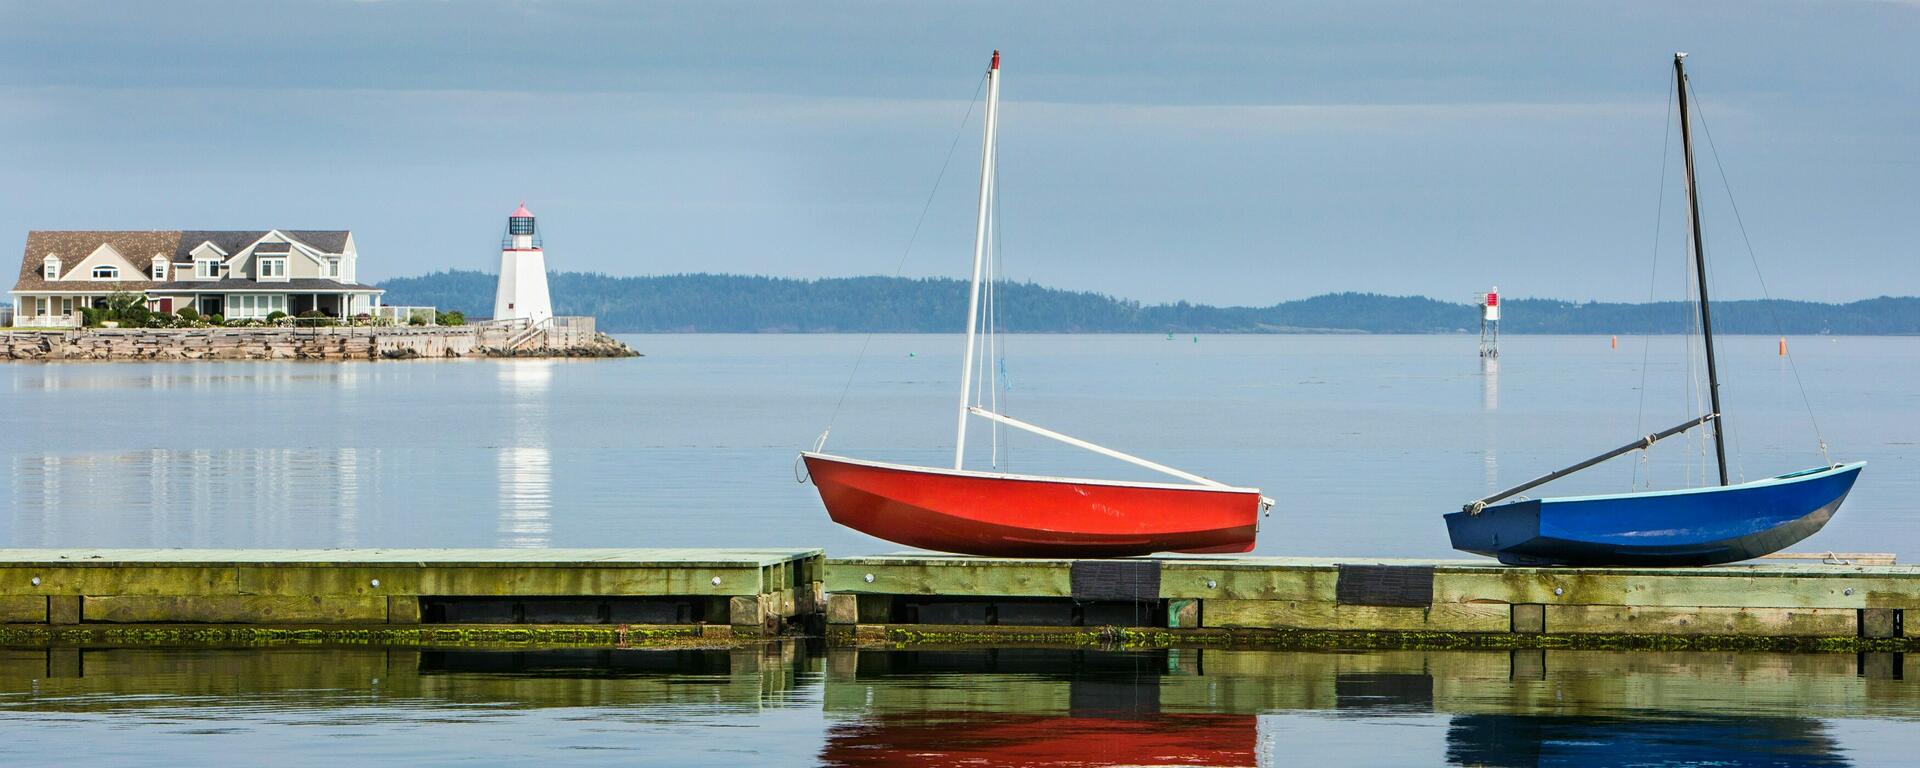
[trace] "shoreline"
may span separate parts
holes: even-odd
[[[40,362],[92,361],[297,360],[329,362],[430,359],[543,358],[616,358],[641,356],[637,351],[608,335],[594,331],[591,323],[530,329],[485,325],[371,328],[352,327],[279,328],[93,329],[20,329],[0,331],[0,361]]]

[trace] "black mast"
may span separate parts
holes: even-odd
[[[1699,297],[1699,308],[1703,334],[1712,414],[1722,414],[1720,402],[1708,297],[1707,274],[1696,185],[1693,150],[1691,142],[1688,103],[1688,84],[1683,63],[1686,53],[1681,52],[1674,54],[1674,65],[1677,87],[1690,219]],[[1723,487],[1729,484],[1724,436],[1724,419],[1716,419],[1713,430],[1720,483]]]

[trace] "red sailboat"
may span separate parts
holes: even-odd
[[[1230,486],[1027,423],[982,406],[975,367],[982,316],[983,271],[989,267],[999,90],[999,53],[995,52],[987,75],[982,170],[954,464],[951,469],[890,464],[829,455],[816,448],[801,455],[833,521],[874,536],[910,546],[962,554],[1023,557],[1121,557],[1164,552],[1207,553],[1248,552],[1254,547],[1260,514],[1272,504],[1255,489]],[[1025,475],[964,469],[968,420],[971,415],[1176,477],[1184,483],[1137,482]],[[984,292],[991,306],[993,282],[989,274]]]

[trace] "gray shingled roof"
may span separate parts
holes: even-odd
[[[111,246],[140,270],[137,276],[145,278],[153,256],[174,253],[180,233],[176,231],[29,231],[19,278],[14,289],[20,291],[141,291],[157,283],[147,279],[97,281],[86,278],[47,281],[42,274],[43,260],[50,254],[60,257],[63,270],[69,270],[104,244]]]
[[[293,292],[384,291],[374,286],[354,283],[345,283],[323,278],[296,278],[281,282],[263,282],[248,278],[227,278],[218,280],[182,280],[156,285],[149,289],[156,293],[188,292],[197,291],[254,292]]]
[[[182,231],[173,257],[177,261],[191,261],[191,251],[205,242],[211,242],[229,255],[239,252],[267,234],[266,230],[254,231]],[[350,232],[346,230],[278,230],[291,238],[317,250],[328,253],[343,253]]]

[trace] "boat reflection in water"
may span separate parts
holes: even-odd
[[[941,765],[1052,766],[1099,765],[1256,766],[1257,719],[1253,714],[1162,710],[1160,680],[1180,671],[1182,651],[1111,653],[1084,651],[984,649],[943,652],[859,652],[851,680],[843,684],[831,674],[826,695],[829,713],[852,712],[858,716],[830,725],[820,763],[835,766]]]
[[[555,756],[591,749],[608,764],[737,765],[1253,766],[1323,764],[1539,766],[1662,765],[1843,766],[1903,762],[1920,701],[1907,658],[1899,655],[1531,651],[1300,652],[1170,649],[1131,651],[1044,649],[858,650],[779,642],[727,650],[519,650],[296,647],[250,648],[0,648],[0,735],[23,764],[58,761],[80,744],[99,762],[217,766],[268,764],[285,755],[323,755],[353,735],[363,751],[406,763],[474,759],[494,764],[552,764]],[[219,739],[169,737],[218,731]]]
[[[1852,766],[1821,722],[1810,718],[1675,714],[1666,716],[1610,717],[1484,714],[1454,716],[1448,731],[1447,763],[1492,767],[1658,765],[1767,766]]]

